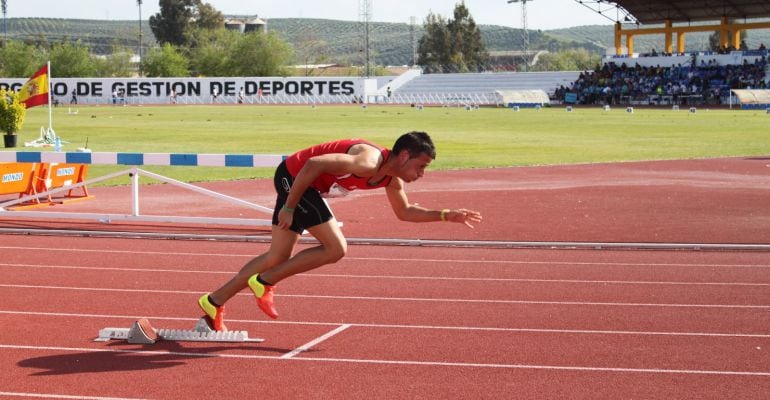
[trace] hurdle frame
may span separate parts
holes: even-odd
[[[272,226],[272,219],[174,216],[166,215],[144,215],[140,213],[139,177],[143,176],[232,204],[267,214],[272,215],[273,209],[141,169],[135,166],[131,168],[74,184],[28,195],[12,200],[0,203],[0,218],[60,219],[75,220],[92,220],[104,223],[125,222],[232,225],[247,226]],[[285,157],[280,155],[239,155],[148,153],[144,154],[130,153],[102,153],[6,152],[0,154],[0,161],[10,161],[10,154],[15,154],[15,162],[58,162],[115,165],[123,164],[146,165],[261,167],[277,165]],[[76,212],[34,211],[12,210],[7,208],[29,201],[51,196],[126,175],[130,177],[131,200],[129,213],[123,214]]]

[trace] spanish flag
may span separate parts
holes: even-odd
[[[21,102],[25,104],[28,109],[35,106],[48,104],[49,98],[48,93],[49,91],[48,64],[34,74],[23,86],[19,92]]]

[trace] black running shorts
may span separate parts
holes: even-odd
[[[305,229],[322,224],[334,218],[334,216],[326,201],[322,198],[320,193],[314,188],[308,188],[304,193],[299,202],[295,208],[293,222],[290,229],[295,232],[301,234]],[[293,183],[293,178],[288,171],[284,161],[277,167],[274,178],[274,183],[277,195],[272,221],[273,225],[278,225],[278,215],[281,209],[285,204],[290,190]]]

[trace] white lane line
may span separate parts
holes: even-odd
[[[327,274],[310,272],[298,275],[298,277],[324,277],[344,279],[371,279],[394,280],[419,280],[442,281],[457,281],[533,283],[559,283],[582,284],[612,284],[635,285],[661,285],[684,286],[730,286],[753,287],[770,287],[770,283],[726,282],[642,281],[600,280],[550,279],[518,278],[494,278],[460,277],[422,276],[394,275],[368,275],[346,274]],[[236,271],[218,271],[174,269],[160,269],[113,267],[89,267],[62,265],[39,265],[15,263],[0,263],[0,267],[36,269],[50,269],[73,270],[132,272],[149,273],[211,274],[232,275]]]
[[[730,371],[683,369],[633,368],[544,365],[448,362],[401,360],[362,359],[339,358],[305,357],[282,358],[282,356],[270,356],[247,354],[221,354],[172,351],[161,351],[83,348],[48,346],[28,346],[0,344],[0,349],[44,351],[91,352],[102,352],[157,355],[180,356],[195,358],[261,359],[266,360],[343,363],[387,365],[409,365],[433,367],[482,368],[536,370],[579,371],[621,373],[663,374],[746,376],[753,376],[770,377],[770,372],[762,371]]]
[[[12,267],[48,269],[78,270],[105,271],[130,272],[159,273],[181,273],[186,274],[190,273],[197,274],[218,274],[233,275],[237,272],[236,270],[230,271],[193,270],[187,269],[162,269],[140,268],[118,267],[90,267],[67,265],[39,265],[15,263],[0,263],[0,267]]]
[[[254,254],[246,255],[248,254],[220,253],[209,253],[187,252],[153,251],[147,251],[105,249],[93,249],[71,248],[37,247],[29,246],[0,246],[0,249],[17,250],[28,250],[36,252],[64,252],[87,253],[99,253],[122,254],[164,255],[175,256],[204,256],[227,257],[254,257]]]
[[[318,344],[334,336],[351,327],[351,324],[344,324],[329,332],[307,343],[302,345],[291,351],[281,356],[280,358],[292,358],[297,355],[303,352],[307,351]]]
[[[563,301],[508,300],[486,299],[463,299],[441,298],[403,298],[387,297],[345,296],[303,295],[290,295],[281,295],[287,297],[325,299],[363,300],[384,301],[437,302],[460,303],[505,304],[518,305],[555,305],[578,306],[596,306],[619,307],[658,307],[665,308],[669,307],[678,308],[714,308],[737,309],[770,309],[770,305],[742,305],[720,304],[693,304],[671,303],[628,303]]]
[[[461,264],[536,265],[588,266],[616,266],[621,267],[630,266],[653,267],[705,267],[746,268],[770,268],[770,264],[719,264],[697,263],[670,263],[648,262],[599,262],[583,261],[579,262],[567,261],[537,261],[515,260],[482,260],[474,259],[470,260],[425,258],[417,257],[402,258],[384,257],[363,257],[347,256],[342,260],[379,261],[428,262]],[[53,251],[83,253],[87,252],[96,253],[113,253],[117,254],[146,255],[187,256],[198,257],[203,256],[222,257],[253,258],[255,254],[213,253],[183,252],[152,251],[93,249],[53,248],[45,247],[0,246],[0,249],[19,250],[29,250],[39,253]]]
[[[348,279],[365,279],[408,280],[451,281],[457,281],[508,282],[531,283],[565,283],[588,284],[613,284],[636,285],[674,285],[697,286],[701,285],[706,286],[759,286],[761,287],[770,286],[770,283],[719,282],[688,282],[666,281],[631,281],[609,280],[585,280],[563,279],[545,279],[523,278],[490,278],[456,277],[416,276],[403,276],[369,275],[335,274],[309,273],[304,273],[296,276],[299,277],[326,277]]]
[[[551,305],[584,306],[629,307],[693,308],[747,309],[770,309],[770,305],[743,305],[721,304],[692,304],[670,303],[623,303],[601,302],[553,301],[481,299],[426,298],[417,298],[366,296],[336,296],[292,294],[282,294],[275,296],[290,298],[349,300],[376,301],[423,302],[468,303],[493,304],[528,305]],[[0,288],[33,289],[108,292],[164,294],[192,294],[199,295],[200,291],[164,290],[130,289],[114,288],[74,287],[31,285],[0,284]],[[253,296],[242,292],[239,296]]]
[[[516,328],[494,327],[423,325],[389,324],[363,323],[350,323],[344,324],[337,322],[329,322],[272,320],[268,321],[256,320],[228,319],[229,322],[247,324],[265,324],[315,326],[329,326],[350,325],[351,327],[397,329],[430,330],[447,330],[477,332],[537,333],[560,334],[614,335],[663,336],[723,337],[728,338],[770,338],[770,334],[734,333],[706,332],[623,331],[613,330],[540,329],[536,328]],[[198,320],[184,317],[121,315],[62,313],[50,312],[20,311],[0,310],[0,314],[14,315],[56,317],[135,320],[141,318],[148,318],[153,320],[172,321],[184,321],[192,323]]]
[[[68,395],[60,394],[44,394],[34,393],[12,392],[0,392],[0,396],[26,397],[35,398],[66,399],[89,400],[143,400],[139,398],[123,398],[109,397],[97,396],[99,397],[87,396]]]

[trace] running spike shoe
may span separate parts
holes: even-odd
[[[204,294],[199,298],[198,302],[199,306],[204,312],[211,328],[217,331],[228,331],[224,324],[224,316],[225,306],[215,307],[209,300],[209,294]]]
[[[248,285],[256,297],[258,307],[271,318],[275,319],[279,316],[274,306],[273,295],[274,285],[264,285],[257,280],[258,274],[256,274],[248,279]]]

